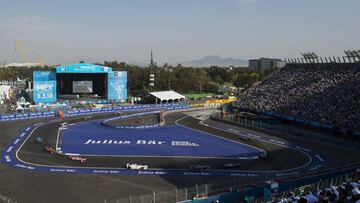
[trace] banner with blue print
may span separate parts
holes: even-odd
[[[56,101],[56,75],[54,72],[46,71],[35,71],[33,72],[34,90],[33,94],[34,102],[37,103],[51,103]]]
[[[72,65],[67,65],[56,67],[56,72],[59,73],[108,73],[112,72],[112,68],[98,65],[92,64],[70,64]]]
[[[118,99],[124,101],[127,99],[127,72],[125,71],[116,71],[108,73],[108,99]]]

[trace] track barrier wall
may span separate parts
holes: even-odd
[[[271,123],[252,120],[250,119],[236,119],[231,115],[226,117],[222,117],[218,114],[214,114],[210,117],[214,120],[221,122],[223,122],[234,125],[247,128],[254,130],[259,131],[270,134],[275,134],[280,135],[278,134],[289,136],[289,135],[293,136],[297,136],[312,140],[345,147],[347,148],[360,149],[359,143],[338,139],[327,136],[321,136],[321,135],[309,132],[307,133],[298,133],[300,132],[295,133],[286,128],[284,128],[280,126],[272,125]]]
[[[325,123],[317,121],[305,119],[302,119],[298,117],[291,115],[286,115],[275,112],[270,112],[264,111],[266,112],[260,111],[255,111],[255,113],[257,113],[269,116],[275,117],[288,121],[296,123],[300,125],[304,125],[313,127],[318,128],[328,129],[332,129],[336,126],[334,126],[328,123]],[[360,131],[351,131],[352,134],[356,136],[360,136]],[[345,129],[341,130],[344,131],[348,131]]]
[[[161,104],[159,105],[140,105],[128,106],[112,107],[94,108],[88,109],[70,110],[66,112],[63,113],[63,118],[68,117],[88,115],[97,114],[108,113],[112,113],[122,111],[148,110],[166,109],[169,110],[186,109],[190,107],[188,105],[170,104]],[[0,122],[12,121],[19,120],[25,120],[37,118],[53,118],[57,116],[57,112],[55,111],[49,111],[47,112],[28,113],[22,114],[21,114],[0,115]]]
[[[160,114],[161,111],[146,111],[148,112],[143,112],[132,114],[119,116],[104,120],[102,123],[102,125],[113,128],[126,129],[137,129],[150,128],[159,127],[160,125],[160,123],[155,124],[151,125],[137,126],[118,126],[109,124],[109,122],[116,120],[118,120],[128,118],[141,116],[155,114]]]

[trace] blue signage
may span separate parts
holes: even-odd
[[[46,71],[35,71],[33,72],[34,90],[33,94],[34,96],[34,102],[37,103],[51,103],[56,101],[56,75],[54,72]]]
[[[82,64],[75,64],[67,65],[56,67],[56,73],[108,73],[112,72],[112,68],[98,65],[92,64],[84,64],[80,63]]]
[[[127,99],[127,72],[125,71],[116,71],[108,73],[108,99],[118,99],[124,101]]]

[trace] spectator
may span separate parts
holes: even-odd
[[[305,65],[301,67],[286,67],[270,75],[260,84],[250,88],[240,95],[238,102],[241,108],[253,110],[260,112],[276,112],[285,115],[291,115],[303,119],[317,121],[323,124],[331,125],[340,129],[345,129],[351,131],[360,131],[360,67],[348,66],[335,67],[337,66],[314,67]]]

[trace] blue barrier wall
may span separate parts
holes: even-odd
[[[95,114],[106,113],[116,112],[120,111],[141,110],[161,110],[159,109],[169,110],[184,109],[191,108],[187,105],[169,104],[162,104],[160,105],[140,105],[128,106],[110,107],[96,108],[88,109],[70,110],[64,113],[62,117],[67,117],[78,116]],[[0,115],[0,122],[19,120],[38,118],[51,117],[56,117],[56,111],[50,111],[46,112],[38,112],[34,113],[18,114],[4,115]]]

